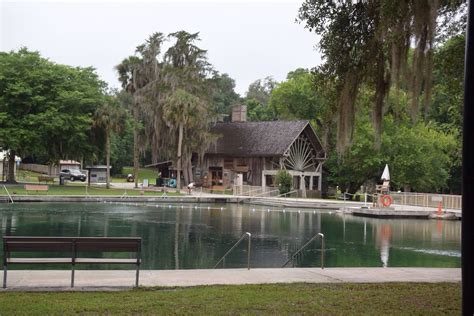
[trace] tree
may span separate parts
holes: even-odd
[[[465,35],[456,35],[449,39],[442,45],[436,49],[434,56],[433,85],[433,91],[432,104],[429,117],[432,121],[436,122],[437,129],[441,131],[448,131],[456,135],[457,149],[451,158],[452,166],[450,171],[449,186],[451,192],[461,193],[461,161],[463,114],[464,86],[464,71]]]
[[[102,100],[105,84],[100,81],[92,68],[86,68],[72,67],[56,64],[40,56],[39,52],[32,52],[24,48],[16,52],[0,53],[0,147],[10,151],[10,157],[32,155],[39,156],[52,163],[64,158],[86,158],[93,157],[97,151],[92,128],[92,118],[95,110]],[[7,181],[14,182],[13,165],[10,165]],[[10,159],[10,163],[14,164],[14,159]]]
[[[248,90],[246,94],[246,99],[251,100],[249,99],[254,99],[264,106],[267,106],[272,90],[275,89],[278,84],[272,77],[265,77],[267,78],[257,80],[250,84]]]
[[[176,144],[177,182],[177,189],[180,190],[183,161],[183,153],[185,157],[185,181],[190,181],[191,156],[193,149],[199,153],[204,152],[212,138],[208,132],[210,119],[208,109],[212,93],[209,89],[206,76],[213,71],[207,60],[206,51],[196,46],[195,42],[199,40],[199,34],[180,31],[168,35],[174,40],[174,44],[166,51],[165,60],[166,84],[170,87],[165,100],[164,117],[167,125],[173,127],[171,131],[178,137],[172,143]],[[182,140],[186,134],[188,139]]]
[[[250,121],[270,121],[274,120],[278,117],[277,116],[273,108],[267,105],[267,106],[261,104],[258,100],[254,99],[247,99],[245,100],[245,104],[247,107],[247,120]]]
[[[160,78],[162,66],[158,59],[165,36],[161,33],[153,33],[144,44],[138,46],[136,50],[137,56],[130,56],[122,61],[116,68],[119,75],[119,79],[124,90],[128,92],[133,98],[134,138],[134,165],[135,187],[138,187],[139,151],[144,149],[146,141],[143,137],[139,137],[141,124],[140,114],[146,119],[145,123],[148,127],[147,132],[147,137],[155,140],[154,144],[156,144],[160,134],[163,130],[162,119],[155,120],[156,117],[161,118],[161,113],[154,113],[156,109],[161,109],[155,105],[160,102]]]
[[[106,165],[107,169],[106,176],[106,188],[109,189],[110,187],[110,164],[111,142],[111,138],[114,133],[118,133],[124,128],[125,124],[126,114],[123,108],[121,108],[116,98],[112,96],[106,96],[104,100],[103,104],[97,109],[94,117],[94,125],[104,130],[105,135],[106,145]]]
[[[231,78],[228,74],[220,74],[215,72],[212,77],[208,79],[209,83],[213,86],[212,101],[212,108],[208,109],[219,115],[231,115],[232,110],[232,106],[240,102],[240,98],[239,94],[235,92],[235,80]]]
[[[362,84],[371,85],[373,93],[373,124],[376,132],[375,147],[380,148],[383,116],[386,112],[385,101],[392,84],[397,92],[402,86],[411,88],[411,102],[410,111],[412,122],[416,124],[419,113],[419,96],[424,93],[424,118],[427,119],[431,97],[431,88],[433,61],[433,50],[436,32],[436,20],[438,16],[449,17],[465,14],[464,1],[407,0],[403,1],[387,0],[365,1],[340,1],[306,0],[300,9],[299,20],[305,23],[307,28],[321,36],[319,47],[326,61],[318,70],[336,81],[338,120],[337,139],[337,151],[343,154],[349,147],[352,139],[355,116],[355,103]],[[411,71],[408,71],[409,51],[412,43],[416,44],[411,59]]]
[[[456,135],[447,131],[438,131],[435,124],[420,121],[413,125],[410,118],[408,97],[402,98],[402,110],[397,119],[393,113],[387,113],[384,118],[384,129],[381,136],[381,150],[376,150],[373,145],[375,138],[375,131],[367,113],[370,112],[371,92],[364,89],[357,103],[357,117],[353,143],[342,159],[334,150],[330,154],[326,166],[330,172],[329,180],[332,184],[341,186],[351,192],[355,192],[362,184],[375,183],[379,181],[382,170],[386,163],[390,165],[391,175],[391,185],[394,189],[413,190],[421,192],[438,192],[447,187],[449,179],[449,173],[452,163],[451,157],[456,149]],[[388,102],[392,104],[399,101],[393,97]]]

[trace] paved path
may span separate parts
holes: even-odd
[[[176,286],[221,285],[284,283],[304,282],[309,283],[370,283],[393,282],[428,282],[432,283],[445,282],[461,282],[461,269],[455,268],[328,268],[324,269],[316,268],[267,268],[265,269],[224,269],[208,270],[144,270],[140,272],[140,285],[145,287],[160,286],[172,287]],[[68,290],[70,282],[70,270],[10,270],[8,274],[8,290]],[[133,287],[135,280],[135,271],[125,270],[76,270],[75,285],[77,290],[114,290]]]

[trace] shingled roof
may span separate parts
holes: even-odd
[[[282,156],[286,151],[303,131],[318,151],[323,151],[322,146],[308,121],[300,121],[277,121],[255,122],[243,122],[217,123],[211,130],[211,132],[220,136],[216,143],[210,146],[206,153],[240,157],[251,156]]]

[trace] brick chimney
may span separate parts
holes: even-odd
[[[232,122],[246,122],[247,120],[247,106],[245,105],[235,105],[232,110]]]

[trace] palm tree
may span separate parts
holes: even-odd
[[[107,168],[106,175],[106,188],[109,189],[110,187],[110,142],[111,134],[115,132],[120,132],[123,128],[125,124],[126,114],[125,110],[121,108],[116,98],[111,96],[106,96],[106,100],[96,111],[93,124],[97,127],[102,128],[105,134],[106,146],[106,164]]]
[[[195,123],[206,119],[201,114],[205,112],[205,104],[197,97],[181,89],[178,89],[169,96],[166,102],[167,105],[164,112],[164,118],[169,124],[172,130],[178,132],[177,152],[176,158],[177,166],[177,187],[178,193],[181,188],[182,156],[183,150],[183,138],[186,130],[191,130],[198,127]]]
[[[139,136],[140,132],[140,115],[146,119],[145,125],[149,126],[147,133],[148,138],[156,138],[156,133],[162,129],[154,129],[157,125],[156,115],[150,115],[153,109],[154,100],[159,100],[158,95],[160,80],[161,65],[158,59],[165,36],[161,33],[153,33],[145,43],[137,47],[136,52],[139,56],[131,56],[123,60],[120,64],[116,66],[119,76],[119,80],[122,84],[123,89],[133,96],[134,141],[134,165],[135,187],[138,187],[138,180],[139,158],[140,148],[144,148],[146,143],[148,143],[147,139],[141,141]]]
[[[176,41],[167,51],[164,58],[165,64],[164,70],[166,82],[168,89],[164,103],[163,116],[172,133],[173,143],[177,140],[176,153],[177,177],[178,192],[181,187],[181,173],[183,169],[183,157],[185,157],[185,167],[189,170],[191,154],[192,150],[207,145],[207,141],[193,142],[193,140],[201,140],[209,135],[208,130],[208,119],[207,103],[211,96],[206,79],[206,75],[211,73],[211,69],[206,57],[206,51],[201,49],[193,43],[199,39],[198,33],[191,34],[183,31],[168,35]]]

